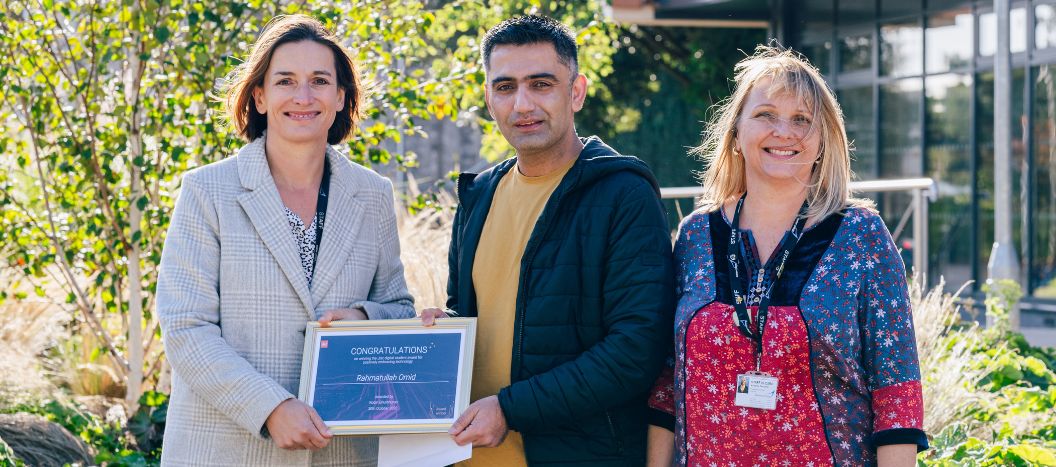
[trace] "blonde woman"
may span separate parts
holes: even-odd
[[[673,369],[660,379],[649,403],[655,411],[650,432],[650,465],[856,465],[913,466],[917,450],[926,448],[920,378],[904,266],[886,228],[869,201],[852,198],[848,190],[851,175],[848,144],[840,107],[817,70],[795,53],[764,46],[736,66],[736,90],[719,110],[699,151],[706,161],[704,206],[682,221],[675,248],[678,301]]]
[[[353,163],[331,146],[350,136],[360,109],[362,90],[350,56],[317,20],[300,15],[275,18],[257,40],[247,61],[234,73],[226,105],[235,128],[248,142],[236,155],[185,174],[163,251],[157,291],[157,309],[163,330],[166,353],[173,369],[173,389],[163,446],[162,465],[312,465],[375,466],[377,461],[376,437],[334,438],[313,408],[296,399],[306,323],[315,319],[326,325],[334,319],[377,319],[414,317],[413,303],[405,285],[396,230],[392,185],[387,179]]]

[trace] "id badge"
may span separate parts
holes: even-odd
[[[735,406],[772,410],[776,408],[777,392],[778,382],[777,378],[761,372],[748,372],[737,376],[735,391]]]

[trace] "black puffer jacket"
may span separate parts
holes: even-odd
[[[643,465],[645,457],[646,395],[658,374],[671,338],[674,297],[671,244],[657,183],[645,164],[637,158],[620,155],[595,137],[584,139],[585,149],[550,197],[528,241],[522,259],[512,354],[511,385],[501,390],[498,398],[510,428],[523,434],[527,460],[532,464]],[[516,164],[513,158],[479,174],[461,174],[458,183],[459,202],[449,256],[448,307],[462,316],[477,316],[476,299],[471,277],[477,246],[498,182]]]

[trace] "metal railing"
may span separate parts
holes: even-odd
[[[928,238],[928,204],[936,199],[938,192],[937,184],[930,178],[912,178],[908,179],[876,180],[851,182],[850,189],[854,193],[910,192],[911,196],[911,201],[900,218],[896,227],[892,232],[892,237],[897,239],[901,234],[909,220],[913,219],[913,269],[927,278]],[[698,198],[704,194],[703,187],[696,186],[692,187],[673,187],[661,188],[661,195],[662,199]]]

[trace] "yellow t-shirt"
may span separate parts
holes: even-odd
[[[552,193],[576,160],[564,167],[544,176],[533,177],[523,176],[515,166],[499,182],[486,219],[473,263],[472,277],[477,301],[478,317],[471,400],[474,401],[497,394],[500,389],[510,384],[512,351],[521,260],[525,247],[539,217]],[[470,459],[458,465],[465,467],[506,466],[526,465],[522,438],[519,433],[511,431],[502,445],[496,448],[475,448]]]

